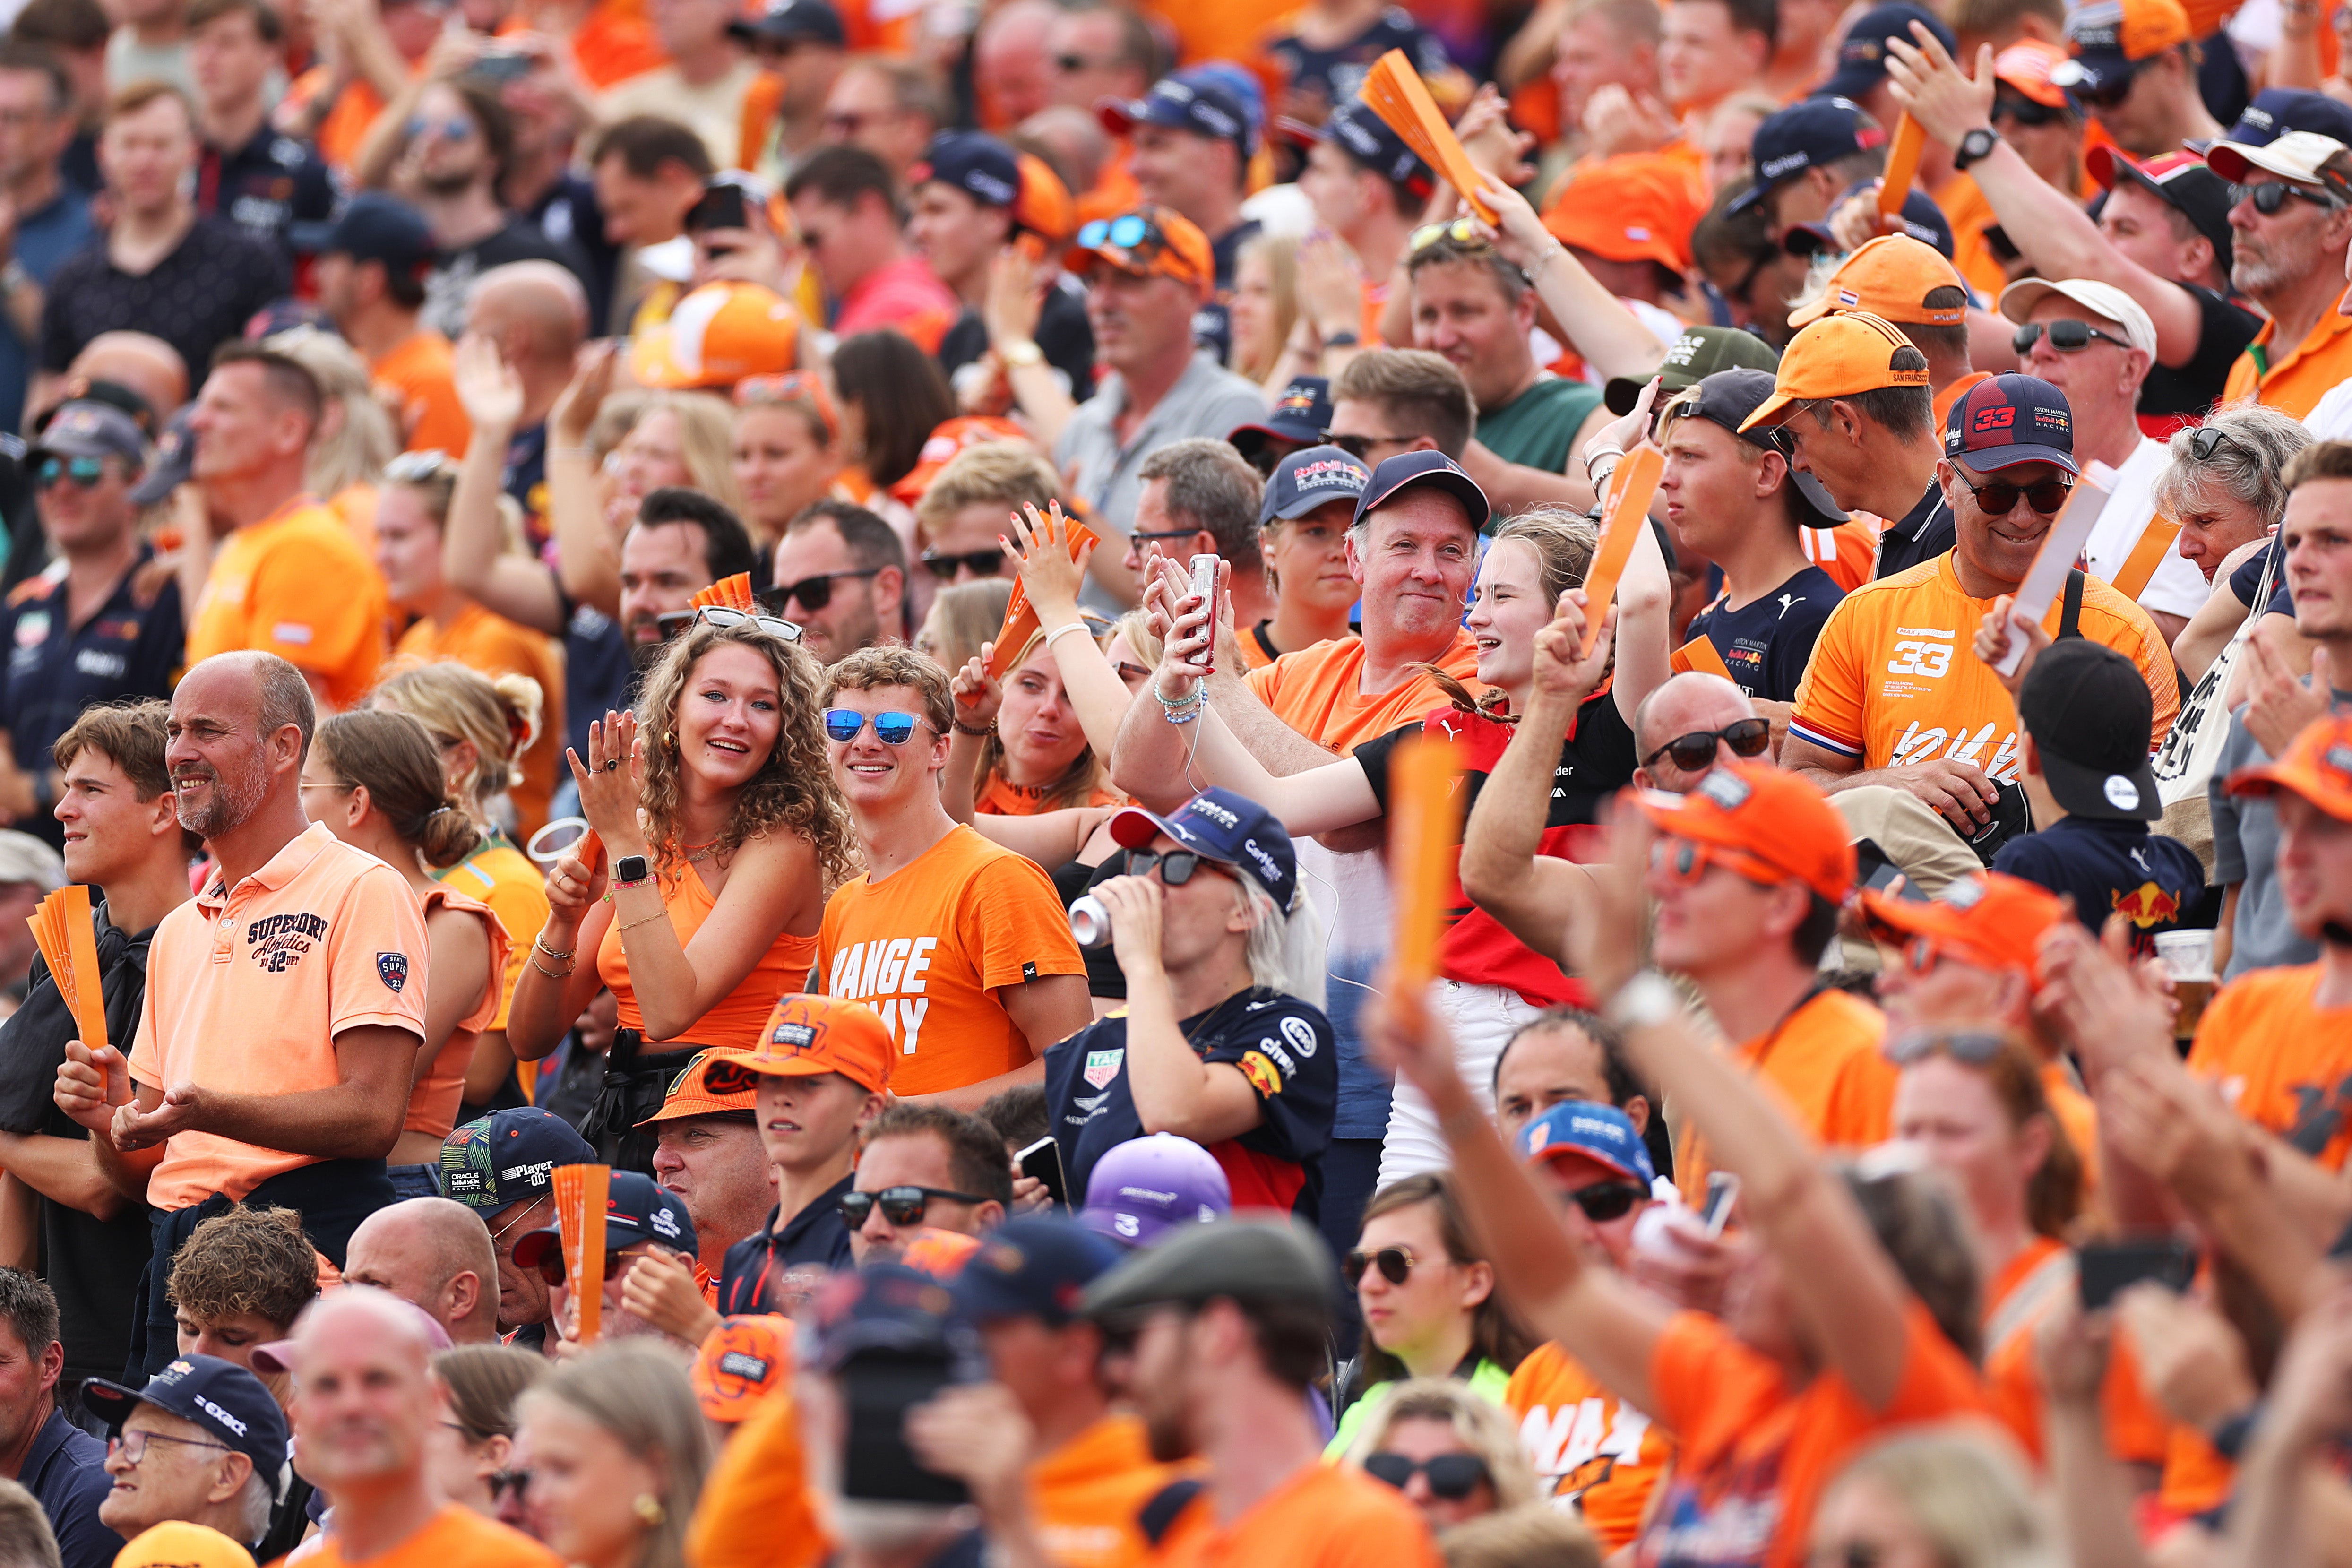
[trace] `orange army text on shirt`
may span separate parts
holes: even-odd
[[[863,1002],[877,1013],[898,1047],[889,1083],[893,1093],[916,1096],[957,1088],[1017,1070],[1051,1042],[1028,1042],[993,993],[1044,976],[1083,973],[1084,963],[1049,878],[1034,862],[992,844],[968,826],[958,826],[924,854],[877,884],[862,875],[840,888],[827,903],[817,941],[816,984],[824,994]]]
[[[1847,594],[1822,628],[1790,717],[1790,733],[1871,770],[1950,758],[1969,763],[1998,781],[2014,782],[2021,766],[2021,739],[2015,704],[1992,668],[1975,656],[1972,645],[1979,623],[1995,601],[1971,597],[1959,584],[1950,552]],[[2078,621],[2080,635],[2130,657],[2149,688],[2154,710],[2150,750],[2164,738],[2179,709],[2179,687],[2169,650],[2146,613],[2107,584],[2092,577],[2086,582]],[[2053,632],[2063,614],[2063,602],[2053,604],[2043,624]]]
[[[277,654],[320,681],[336,709],[350,708],[373,683],[384,657],[388,601],[381,574],[353,542],[342,521],[311,497],[293,499],[268,518],[236,529],[218,547],[191,622],[185,648],[188,665],[224,651],[257,650]]]
[[[420,904],[399,873],[373,856],[339,842],[324,826],[314,823],[232,889],[216,878],[193,900],[165,916],[150,945],[145,999],[128,1071],[138,1083],[160,1089],[192,1081],[228,1093],[281,1095],[331,1088],[341,1080],[333,1037],[351,1028],[384,1025],[424,1039],[427,943]],[[222,1194],[237,1200],[271,1176],[316,1162],[316,1157],[263,1149],[209,1132],[174,1132],[149,1181],[148,1202],[172,1212]]]

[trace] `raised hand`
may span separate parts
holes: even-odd
[[[1055,500],[1042,517],[1033,503],[1024,506],[1025,517],[1018,513],[1010,518],[1014,538],[999,540],[1008,555],[1016,561],[1024,589],[1043,626],[1061,626],[1079,618],[1078,594],[1084,581],[1086,564],[1097,544],[1088,542],[1073,554],[1069,522]]]
[[[995,647],[993,641],[983,641],[979,653],[966,662],[964,668],[950,678],[951,693],[958,700],[958,719],[976,729],[985,725],[998,713],[1003,694],[1002,684],[988,674],[986,665]]]
[[[1616,613],[1613,606],[1604,608],[1601,627],[1589,656],[1580,653],[1588,618],[1583,590],[1572,589],[1560,595],[1555,618],[1536,635],[1533,661],[1533,689],[1543,695],[1562,697],[1580,704],[1597,688],[1607,671],[1612,648]]]
[[[1893,37],[1886,41],[1885,63],[1891,95],[1929,135],[1948,148],[1956,147],[1969,131],[1990,127],[1995,89],[1994,52],[1990,45],[1979,47],[1973,80],[1964,74],[1933,33],[1914,22],[1911,41]]]
[[[565,752],[581,796],[582,814],[609,849],[620,854],[623,847],[634,844],[639,837],[638,807],[643,796],[644,744],[634,712],[608,710],[604,720],[592,721],[588,737],[589,757],[584,764],[576,751]]]
[[[583,447],[604,401],[612,389],[619,359],[618,343],[607,341],[585,344],[580,351],[572,378],[559,395],[549,416],[550,435],[559,446]]]
[[[1123,973],[1131,976],[1160,970],[1163,921],[1163,889],[1149,877],[1131,875],[1111,879],[1089,889],[1110,917],[1114,952]]]
[[[478,429],[510,433],[520,422],[525,396],[520,376],[504,361],[495,342],[481,334],[468,332],[455,346],[453,380],[455,392],[470,422]]]

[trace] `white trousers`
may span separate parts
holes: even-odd
[[[1481,1105],[1493,1116],[1491,1084],[1496,1061],[1508,1037],[1541,1012],[1509,988],[1440,979],[1429,988],[1429,1005],[1454,1035],[1457,1069]],[[1400,1080],[1395,1087],[1378,1181],[1381,1188],[1407,1176],[1447,1169],[1450,1164],[1449,1152],[1428,1101],[1416,1089]]]

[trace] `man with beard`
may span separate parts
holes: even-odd
[[[2352,152],[2337,141],[2308,132],[2293,132],[2261,148],[2228,142],[2215,144],[2209,156],[2213,171],[2232,184],[2237,200],[2230,211],[2234,258],[2232,283],[2270,318],[2231,368],[2221,399],[2225,404],[2252,399],[2299,419],[2313,411],[2321,396],[2352,374],[2352,318],[2342,314],[2347,251],[2352,245]]]
[[[291,1360],[299,1392],[291,1413],[305,1469],[332,1505],[334,1526],[310,1561],[326,1568],[361,1561],[383,1568],[555,1568],[559,1559],[528,1537],[442,1498],[426,1464],[428,1436],[442,1408],[432,1375],[424,1318],[396,1298],[370,1287],[353,1286],[336,1291],[305,1314],[295,1333]]]
[[[673,1334],[689,1344],[719,1323],[700,1295],[708,1276],[695,1260],[698,1238],[682,1202],[642,1173],[616,1169],[611,1173],[605,1226],[606,1266],[603,1283],[602,1333],[607,1339],[661,1335],[669,1331],[670,1302],[665,1287],[634,1278],[643,1270],[650,1276],[674,1275],[687,1281],[707,1321],[696,1322],[697,1339]],[[513,1251],[518,1268],[538,1269],[551,1286],[563,1285],[565,1263],[560,1223],[518,1237]],[[577,1316],[568,1304],[557,1313],[558,1327],[567,1337]]]
[[[453,340],[465,330],[467,291],[478,277],[501,265],[530,260],[552,261],[567,268],[588,289],[588,268],[574,247],[560,245],[502,205],[497,191],[514,142],[512,118],[492,89],[463,78],[429,86],[418,97],[414,115],[407,122],[407,144],[395,168],[394,186],[410,188],[441,252],[438,264],[427,279],[424,323]]]
[[[381,574],[359,550],[341,519],[307,492],[307,466],[325,414],[318,380],[298,361],[254,343],[224,345],[198,395],[188,426],[197,441],[192,473],[216,531],[227,525],[191,616],[185,649],[189,665],[234,650],[260,649],[300,671],[315,701],[333,710],[352,705],[373,682],[385,653],[386,594]],[[287,805],[297,831],[304,819],[289,777]],[[314,704],[307,703],[299,724],[307,748]]]
[[[383,1162],[398,1134],[424,1031],[425,934],[416,900],[397,871],[306,820],[298,781],[316,722],[310,686],[293,666],[267,653],[241,652],[209,658],[186,673],[173,698],[166,757],[182,826],[203,837],[215,869],[198,897],[163,916],[151,942],[143,1008],[131,1048],[69,1042],[54,1092],[59,1108],[92,1132],[92,1147],[118,1186],[143,1182],[153,1217],[153,1254],[141,1286],[146,1318],[132,1327],[131,1368],[158,1373],[173,1356],[175,1323],[165,1289],[173,1257],[200,1220],[241,1201],[296,1209],[312,1243],[340,1267],[356,1225],[395,1199]]]
[[[1420,1512],[1400,1491],[1351,1467],[1326,1466],[1306,1391],[1326,1365],[1325,1342],[1339,1286],[1331,1259],[1312,1230],[1286,1221],[1225,1219],[1200,1226],[1134,1256],[1090,1286],[1080,1302],[1083,1314],[1133,1348],[1125,1362],[1127,1392],[1143,1419],[1152,1458],[1165,1462],[1197,1455],[1206,1461],[1210,1518],[1163,1548],[1162,1562],[1381,1562],[1411,1568],[1442,1562]]]
[[[633,666],[642,673],[658,654],[666,635],[660,617],[693,610],[693,595],[727,577],[757,570],[757,552],[744,526],[730,510],[700,491],[682,487],[667,487],[649,492],[640,504],[638,515],[623,540],[620,555],[619,621]]]

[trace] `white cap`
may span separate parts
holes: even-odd
[[[64,865],[58,853],[45,842],[21,831],[0,830],[0,884],[32,884],[46,894],[61,887],[67,880]]]
[[[2214,142],[2207,152],[2208,165],[2226,181],[2240,182],[2250,166],[2294,183],[2328,188],[2341,195],[2344,182],[2324,177],[2320,170],[2329,158],[2347,151],[2345,143],[2313,132],[2291,132],[2261,147],[2227,141]]]
[[[2129,345],[2148,354],[2152,364],[2157,352],[2157,333],[2147,311],[2126,291],[2109,283],[2089,279],[2023,279],[2007,287],[1999,297],[1998,309],[2004,317],[2022,324],[2046,295],[2056,293],[2121,328]]]

